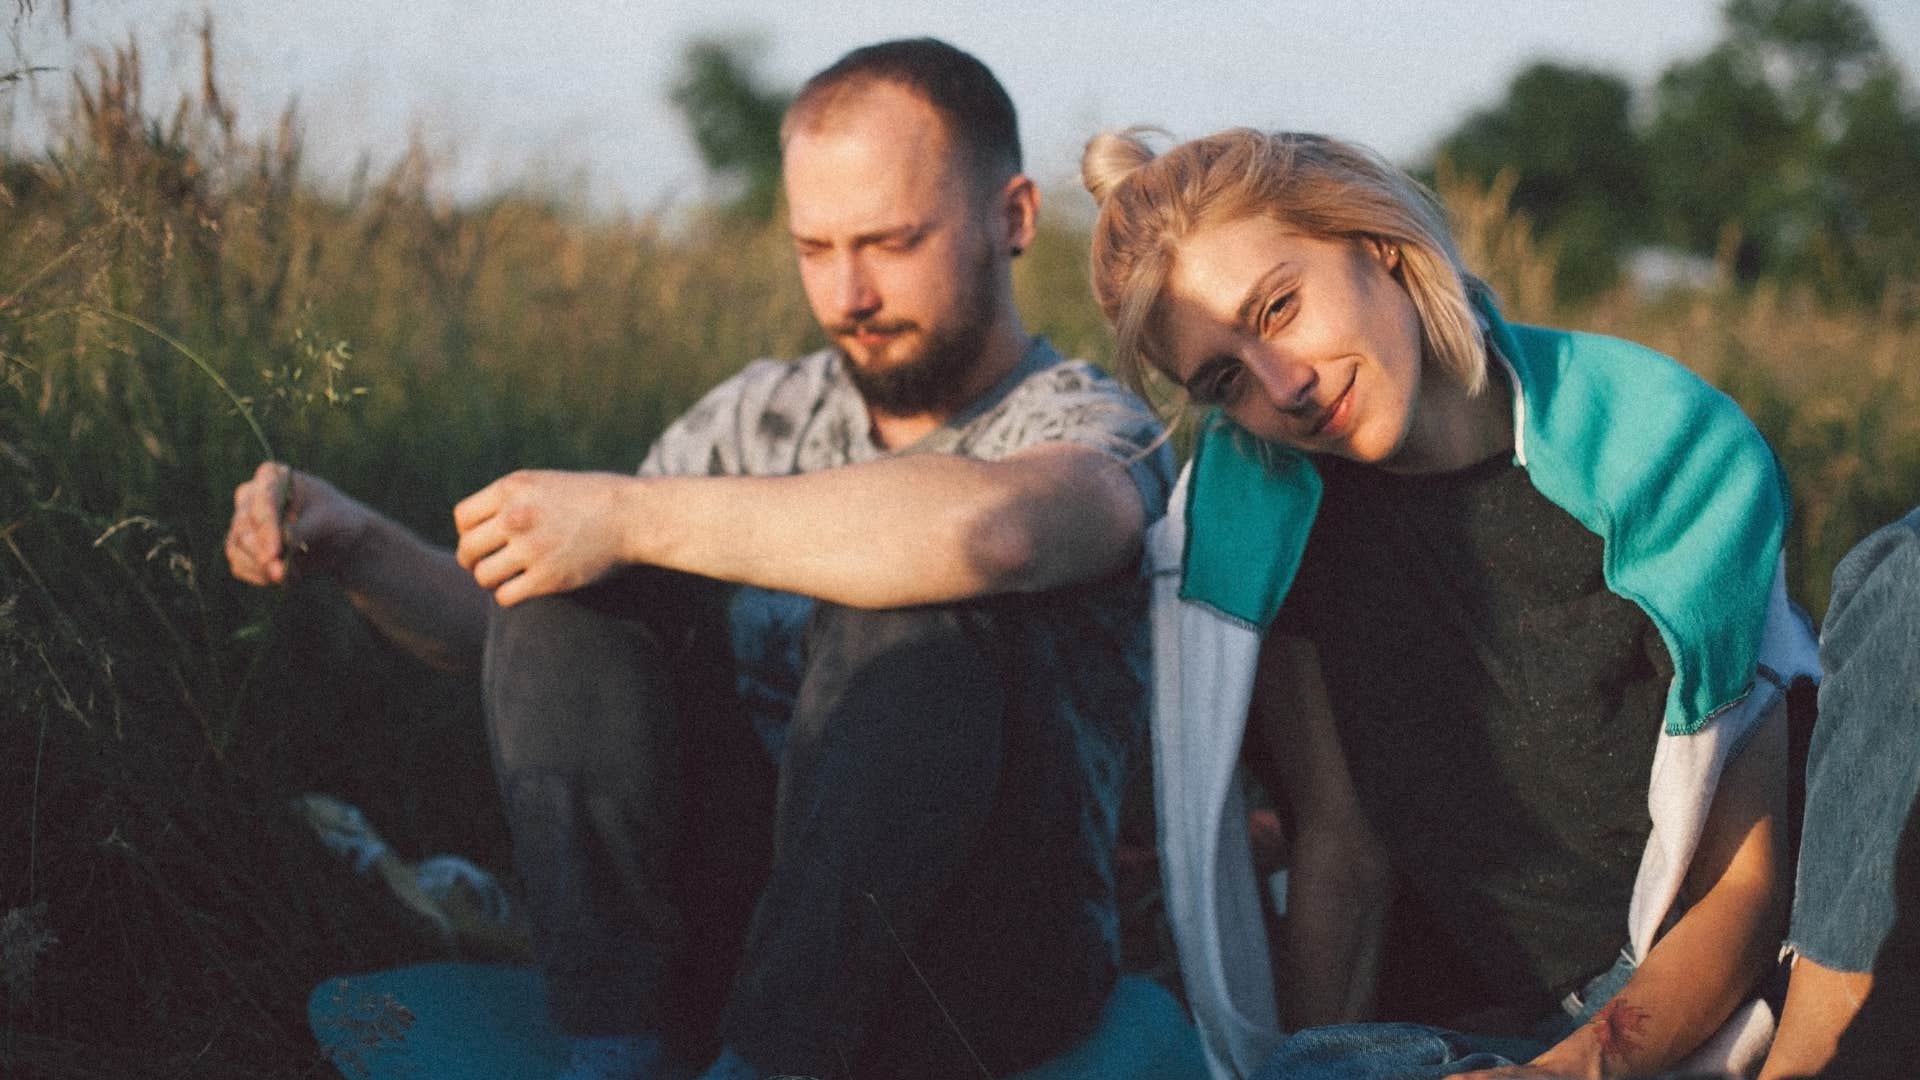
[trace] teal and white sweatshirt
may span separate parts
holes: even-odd
[[[1539,492],[1602,538],[1607,587],[1643,608],[1661,635],[1676,668],[1648,781],[1652,831],[1639,869],[1625,933],[1636,956],[1644,956],[1666,923],[1702,832],[1722,767],[1797,676],[1818,677],[1812,630],[1787,601],[1781,548],[1788,507],[1783,478],[1771,451],[1736,404],[1680,365],[1648,349],[1618,339],[1508,324],[1488,305],[1483,310],[1494,351],[1514,386],[1515,459]],[[1246,825],[1247,809],[1238,765],[1261,640],[1292,582],[1320,501],[1320,477],[1309,456],[1255,441],[1223,419],[1210,420],[1171,498],[1169,514],[1148,533],[1155,668],[1152,734],[1165,897],[1187,992],[1215,1078],[1231,1080],[1251,1074],[1282,1039]],[[1774,1019],[1762,1002],[1744,1006],[1690,1062],[1702,1066],[1743,1066],[1765,1052]]]

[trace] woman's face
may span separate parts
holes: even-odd
[[[1177,247],[1157,324],[1172,376],[1199,403],[1217,405],[1253,435],[1306,451],[1391,467],[1406,446],[1418,406],[1422,376],[1421,325],[1410,295],[1397,279],[1398,251],[1375,243],[1311,238],[1270,219],[1255,217],[1201,227]]]

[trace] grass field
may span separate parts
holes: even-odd
[[[80,79],[86,90],[53,157],[0,161],[0,789],[13,820],[0,847],[0,1074],[44,1077],[318,1075],[300,1011],[307,987],[328,973],[438,954],[438,943],[374,889],[349,879],[294,821],[285,804],[298,791],[328,790],[362,806],[403,852],[461,851],[497,868],[506,862],[470,686],[420,670],[379,648],[323,582],[267,593],[232,584],[220,552],[233,487],[266,452],[322,474],[437,541],[449,540],[451,503],[512,467],[632,468],[663,422],[752,356],[793,354],[816,341],[782,233],[711,220],[591,219],[537,196],[505,195],[483,205],[446,205],[423,154],[342,194],[321,195],[304,179],[291,119],[279,139],[253,144],[224,135],[213,101],[143,102],[136,56],[123,52]],[[1742,401],[1782,455],[1796,498],[1789,556],[1797,596],[1818,613],[1832,565],[1852,541],[1920,499],[1920,334],[1911,290],[1874,309],[1833,310],[1765,287],[1644,296],[1618,291],[1575,311],[1557,308],[1549,292],[1556,255],[1507,212],[1503,193],[1446,185],[1470,262],[1496,285],[1516,319],[1619,333],[1679,357]],[[1084,286],[1084,234],[1052,223],[1018,270],[1027,321],[1069,352],[1101,357],[1108,338]]]

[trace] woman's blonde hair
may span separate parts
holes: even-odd
[[[1145,139],[1155,129],[1133,128],[1095,136],[1082,157],[1082,179],[1100,209],[1090,245],[1093,291],[1117,335],[1116,371],[1135,391],[1144,391],[1149,367],[1166,371],[1169,363],[1155,334],[1156,309],[1179,244],[1204,225],[1264,216],[1311,237],[1383,243],[1399,249],[1399,275],[1419,315],[1426,355],[1475,394],[1485,385],[1488,360],[1480,322],[1469,297],[1487,287],[1464,268],[1437,200],[1425,187],[1363,147],[1319,135],[1232,129],[1184,143],[1158,156]]]

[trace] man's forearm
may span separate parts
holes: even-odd
[[[377,516],[351,551],[343,554],[331,571],[355,609],[383,635],[412,656],[439,669],[460,672],[478,672],[492,600],[456,562],[451,551],[432,546],[393,520]]]
[[[764,478],[642,478],[622,513],[628,560],[865,607],[895,607],[948,601],[1001,592],[1038,590],[1111,574],[1138,553],[1145,511],[1122,465],[1092,451],[1062,448],[993,463],[931,453],[788,477]]]

